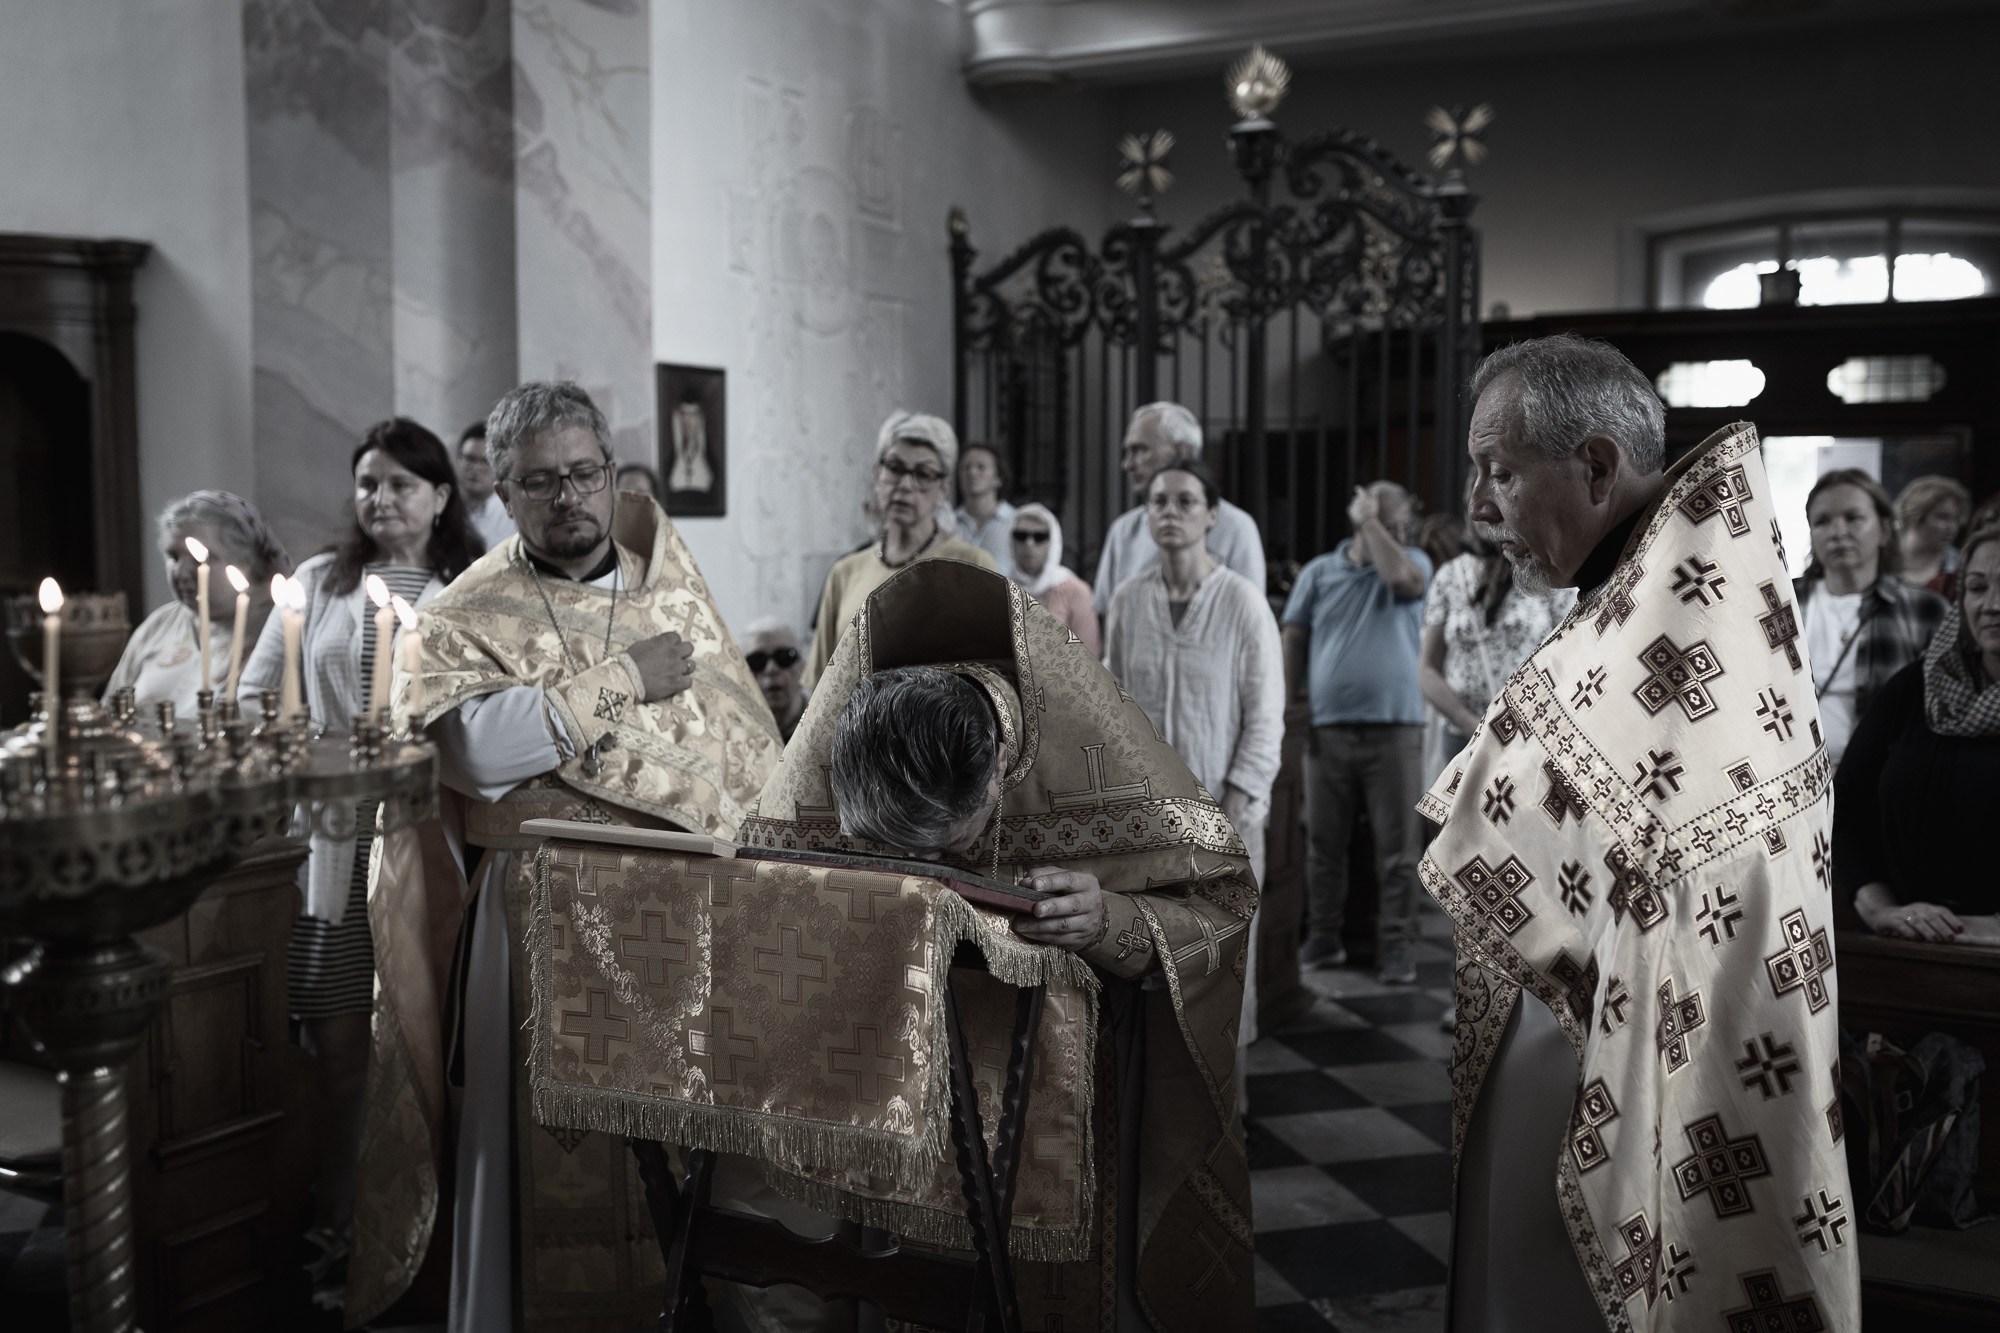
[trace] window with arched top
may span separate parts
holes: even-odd
[[[2000,211],[1940,210],[1930,212],[1871,209],[1841,212],[1802,212],[1653,232],[1648,238],[1651,305],[1657,308],[1746,308],[1771,304],[1824,305],[1955,300],[2000,294]]]

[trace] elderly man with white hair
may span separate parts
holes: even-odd
[[[1181,404],[1162,400],[1142,406],[1133,413],[1124,442],[1121,465],[1136,497],[1142,500],[1152,476],[1171,461],[1200,459],[1203,442],[1202,428],[1194,413]],[[1150,534],[1143,501],[1115,519],[1105,537],[1096,572],[1093,608],[1100,618],[1106,617],[1119,584],[1159,564],[1159,553]],[[1218,562],[1249,580],[1260,591],[1267,587],[1266,559],[1257,523],[1247,512],[1223,499],[1205,544]]]
[[[1863,1202],[1848,1185],[1840,1088],[1829,838],[1831,772],[1756,430],[1744,422],[1724,428],[1664,469],[1664,411],[1648,379],[1611,346],[1567,335],[1512,344],[1487,357],[1473,378],[1469,453],[1476,472],[1469,517],[1507,556],[1524,591],[1578,587],[1578,605],[1493,700],[1472,737],[1419,805],[1442,829],[1419,866],[1424,885],[1453,919],[1459,961],[1453,1074],[1457,1171],[1448,1323],[1453,1331],[1860,1327],[1855,1223]]]
[[[836,641],[869,596],[896,571],[920,559],[953,559],[998,571],[992,554],[952,534],[953,513],[948,504],[950,483],[958,465],[959,443],[951,426],[940,418],[899,409],[886,418],[877,436],[872,499],[882,522],[877,541],[840,559],[830,571],[822,591],[804,683],[811,688],[831,658]]]

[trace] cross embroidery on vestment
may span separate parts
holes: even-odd
[[[1540,804],[1540,808],[1548,815],[1559,829],[1562,825],[1566,816],[1573,815],[1581,825],[1587,812],[1583,799],[1566,777],[1550,762],[1544,761],[1543,770],[1551,786]]]
[[[1580,862],[1570,861],[1562,864],[1558,882],[1562,900],[1567,909],[1574,915],[1582,915],[1587,912],[1593,901],[1593,895],[1589,888],[1591,874],[1584,870]]]
[[[1736,1062],[1743,1089],[1757,1087],[1766,1101],[1780,1095],[1788,1095],[1792,1090],[1790,1079],[1800,1071],[1792,1045],[1775,1041],[1773,1032],[1764,1032],[1759,1039],[1744,1039],[1745,1058]],[[1757,1050],[1760,1038],[1763,1046],[1762,1054]],[[1774,1093],[1772,1087],[1775,1081],[1778,1091]]]
[[[1700,525],[1720,513],[1731,538],[1739,538],[1751,530],[1743,505],[1752,498],[1742,465],[1735,465],[1692,490],[1678,507],[1694,525]]]
[[[1573,1113],[1569,1145],[1579,1172],[1587,1172],[1609,1160],[1607,1149],[1600,1132],[1602,1127],[1618,1117],[1619,1113],[1604,1081],[1600,1078],[1594,1080],[1579,1092]]]
[[[1718,572],[1720,567],[1696,554],[1673,568],[1674,582],[1670,589],[1685,604],[1691,604],[1698,600],[1702,608],[1726,600],[1724,594],[1727,578]]]
[[[1613,976],[1607,985],[1605,1003],[1600,1018],[1600,1029],[1608,1037],[1627,1022],[1626,1010],[1631,1000],[1630,992],[1622,978]]]
[[[1811,1194],[1802,1197],[1803,1213],[1794,1218],[1794,1225],[1799,1228],[1799,1240],[1802,1247],[1817,1243],[1821,1255],[1844,1245],[1843,1230],[1849,1223],[1843,1200],[1831,1197],[1824,1188],[1817,1190],[1817,1202]]]
[[[1758,693],[1758,706],[1755,715],[1763,720],[1762,729],[1770,733],[1781,743],[1790,740],[1794,730],[1794,715],[1789,708],[1786,697],[1774,687]]]
[[[1639,663],[1649,674],[1633,694],[1650,715],[1656,715],[1670,704],[1677,702],[1690,722],[1715,713],[1717,706],[1705,683],[1724,674],[1718,659],[1704,639],[1682,648],[1664,633],[1651,642],[1639,655]]]
[[[1701,896],[1701,905],[1694,918],[1700,923],[1699,933],[1708,938],[1712,948],[1718,947],[1724,938],[1735,939],[1735,923],[1744,916],[1744,912],[1735,906],[1740,900],[1740,895],[1729,893],[1718,884],[1712,891],[1715,900],[1711,904],[1711,891],[1704,891]]]
[[[1643,934],[1667,918],[1668,911],[1663,898],[1636,866],[1629,852],[1621,846],[1615,846],[1604,856],[1605,863],[1615,879],[1606,899],[1614,911],[1614,923],[1620,922],[1625,911],[1631,910]]]
[[[1483,795],[1483,814],[1497,826],[1507,823],[1510,819],[1516,804],[1513,781],[1507,775],[1497,775],[1489,788]]]
[[[1657,992],[1659,1018],[1656,1028],[1656,1047],[1665,1061],[1667,1074],[1671,1076],[1689,1063],[1688,1036],[1691,1031],[1706,1024],[1706,1017],[1698,989],[1691,989],[1685,997],[1676,998],[1674,981],[1670,978],[1661,983]]]
[[[1795,673],[1802,667],[1802,661],[1797,642],[1800,632],[1795,607],[1778,592],[1775,579],[1759,584],[1759,591],[1768,610],[1758,616],[1758,623],[1763,632],[1769,649],[1774,652],[1784,652],[1790,669]]]
[[[1673,749],[1657,750],[1648,748],[1646,760],[1636,761],[1637,785],[1643,793],[1663,801],[1681,790],[1681,780],[1686,768],[1676,762],[1676,753]]]
[[[1683,1202],[1706,1191],[1718,1219],[1755,1211],[1747,1187],[1747,1181],[1771,1175],[1763,1153],[1759,1136],[1753,1133],[1731,1140],[1718,1113],[1712,1114],[1683,1128],[1694,1153],[1674,1165],[1673,1172]]]
[[[1596,988],[1599,978],[1599,966],[1594,953],[1588,956],[1585,965],[1581,966],[1565,951],[1559,950],[1557,958],[1549,969],[1550,976],[1564,987],[1572,1014],[1586,1031],[1591,1023]]]
[[[1119,785],[1106,785],[1103,757],[1105,745],[1100,743],[1082,747],[1089,784],[1086,788],[1073,791],[1048,793],[1051,812],[1075,810],[1102,810],[1114,805],[1147,799],[1150,795],[1150,778],[1142,778],[1139,782]]]
[[[1815,1298],[1810,1292],[1794,1297],[1785,1298],[1775,1268],[1737,1275],[1750,1304],[1722,1312],[1727,1333],[1766,1333],[1770,1330],[1782,1330],[1786,1333],[1825,1333],[1826,1325]]]
[[[1508,936],[1532,918],[1532,911],[1518,900],[1520,894],[1535,878],[1515,856],[1510,856],[1497,867],[1490,867],[1482,857],[1476,856],[1457,871],[1454,877],[1469,893],[1471,905]]]
[[[1201,938],[1174,951],[1173,958],[1177,964],[1189,961],[1198,955],[1203,956],[1205,961],[1204,976],[1215,972],[1221,965],[1220,944],[1247,929],[1247,923],[1240,920],[1233,921],[1218,931],[1208,919],[1197,912],[1193,917]]]
[[[595,718],[616,723],[629,697],[626,693],[614,691],[607,687],[600,687],[599,695],[593,714]]]
[[[1575,683],[1572,705],[1573,709],[1581,711],[1589,708],[1603,695],[1607,676],[1605,669],[1599,666],[1592,666],[1587,671],[1585,677]]]
[[[1233,1243],[1225,1234],[1220,1247],[1210,1240],[1206,1228],[1197,1225],[1193,1236],[1210,1258],[1209,1266],[1189,1287],[1194,1293],[1200,1294],[1219,1272],[1233,1290],[1237,1279],[1227,1266],[1228,1247]]]
[[[1812,1013],[1818,1013],[1831,1002],[1823,976],[1833,970],[1834,958],[1825,928],[1810,930],[1803,909],[1794,909],[1779,920],[1784,943],[1778,952],[1766,958],[1767,969],[1777,999],[1794,990],[1803,990]]]
[[[1628,1300],[1643,1290],[1649,1309],[1662,1294],[1670,1301],[1686,1291],[1689,1279],[1697,1270],[1690,1252],[1677,1245],[1665,1246],[1668,1264],[1661,1269],[1662,1239],[1654,1234],[1645,1214],[1642,1210],[1619,1224],[1618,1230],[1629,1252],[1628,1257],[1615,1266],[1613,1271],[1623,1298]]]

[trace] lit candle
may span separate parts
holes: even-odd
[[[47,725],[43,737],[45,747],[53,760],[61,710],[59,681],[61,609],[64,599],[60,586],[53,577],[43,579],[39,589],[39,603],[44,612],[44,646],[43,685],[47,718]]]
[[[227,565],[225,569],[226,576],[236,592],[235,610],[229,668],[224,698],[234,701],[238,693],[249,605],[247,577],[234,565]]]
[[[396,620],[386,583],[377,575],[370,574],[366,581],[367,595],[378,608],[374,618],[375,638],[371,685],[368,700],[368,713],[371,719],[378,717],[388,706],[390,684],[392,677],[392,641]]]
[[[280,574],[274,576],[272,582],[273,603],[281,617],[284,647],[284,672],[281,684],[281,718],[288,723],[300,713],[302,706],[300,682],[300,657],[302,626],[302,616],[297,608],[303,601],[302,589],[298,583]]]
[[[211,653],[211,638],[209,608],[209,579],[208,548],[192,535],[185,538],[186,548],[197,562],[197,588],[196,607],[200,670],[198,690],[207,691],[213,689],[210,671]]]
[[[410,678],[406,706],[410,721],[412,739],[415,739],[418,722],[424,708],[424,690],[422,670],[423,636],[419,630],[416,612],[413,606],[401,596],[392,598],[394,608],[402,626],[401,650],[403,668]]]

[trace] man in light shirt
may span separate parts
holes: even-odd
[[[466,428],[458,442],[456,464],[469,519],[485,550],[490,550],[506,538],[515,534],[516,528],[496,490],[496,478],[487,457],[486,422],[479,421]]]
[[[1200,423],[1189,409],[1177,403],[1162,401],[1142,406],[1133,413],[1123,446],[1122,467],[1136,496],[1143,496],[1153,475],[1171,461],[1200,458],[1203,436]],[[1101,619],[1108,614],[1112,598],[1121,583],[1157,565],[1160,556],[1148,530],[1145,505],[1137,504],[1114,521],[1105,538],[1095,578],[1093,608]],[[1222,498],[1214,527],[1209,532],[1205,546],[1217,561],[1249,580],[1261,592],[1267,588],[1266,563],[1260,534],[1254,519],[1245,511]]]
[[[959,463],[959,486],[964,502],[953,511],[957,536],[962,540],[986,550],[994,557],[998,571],[1004,575],[1013,574],[1012,527],[1017,508],[1002,498],[1010,479],[1005,466],[996,449],[983,443],[966,445]]]

